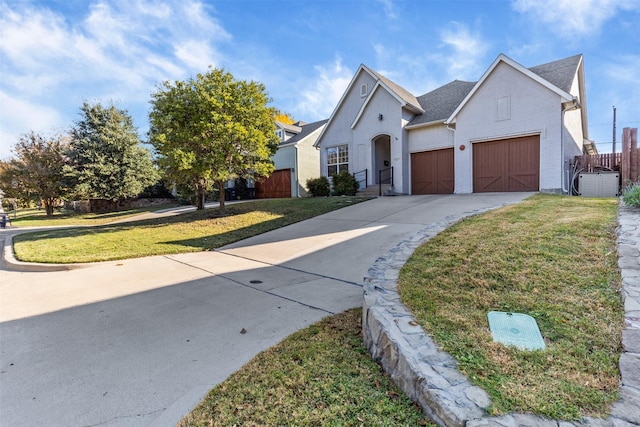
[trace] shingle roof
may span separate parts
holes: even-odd
[[[565,92],[570,93],[571,87],[576,73],[582,57],[583,55],[579,54],[570,57],[529,68],[529,70],[546,80]]]
[[[414,108],[421,109],[421,106],[416,97],[408,91],[394,82],[372,69],[367,66],[367,69],[392,90],[401,98],[408,104],[414,107]]]
[[[279,125],[281,127],[287,131],[291,132],[292,133],[297,133],[301,132],[302,128],[299,126],[291,124],[284,123],[276,120],[276,121]]]
[[[390,80],[377,72],[367,67],[373,75],[384,83],[407,103],[424,111],[425,112],[416,116],[407,125],[417,125],[441,120],[443,121],[450,117],[455,110],[478,82],[471,82],[456,80],[418,97],[417,98],[405,89]],[[529,68],[529,70],[565,92],[569,93],[576,73],[583,56],[579,54],[570,57]]]
[[[302,125],[301,128],[301,132],[287,140],[287,141],[281,142],[280,146],[281,145],[294,144],[302,140],[308,136],[313,132],[328,122],[328,119]]]
[[[424,113],[415,117],[408,125],[413,125],[427,123],[439,120],[444,120],[448,118],[471,90],[477,82],[471,82],[456,80],[416,98],[424,110]]]

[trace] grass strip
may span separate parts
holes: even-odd
[[[493,401],[492,414],[515,412],[533,413],[556,419],[575,420],[585,416],[607,416],[610,404],[618,398],[619,375],[618,366],[623,324],[623,309],[620,293],[621,280],[617,266],[616,236],[617,200],[558,196],[538,194],[519,204],[467,219],[450,228],[418,248],[400,272],[399,287],[402,301],[412,310],[418,321],[444,349],[457,359],[460,370],[489,393]],[[536,319],[546,343],[547,350],[528,352],[494,343],[488,327],[487,312],[492,310],[530,314]]]
[[[71,210],[61,209],[55,210],[53,217],[47,217],[46,212],[42,209],[19,209],[15,217],[12,211],[8,213],[12,226],[28,227],[39,226],[91,225],[100,225],[138,215],[143,213],[155,211],[177,206],[177,204],[166,204],[140,208],[121,210],[116,212],[100,213],[82,213]]]
[[[405,397],[376,363],[372,361],[361,340],[361,309],[354,309],[325,319],[292,335],[277,345],[261,353],[222,383],[215,387],[197,407],[179,423],[179,427],[196,426],[269,426],[282,425],[381,426],[407,426],[430,425],[418,407]]]
[[[369,199],[361,197],[330,197],[319,198],[259,200],[251,202],[234,204],[226,206],[226,214],[222,216],[217,208],[157,219],[91,227],[62,229],[21,234],[14,238],[14,249],[17,259],[28,262],[53,263],[78,263],[115,260],[163,254],[172,254],[210,250],[256,235]]]

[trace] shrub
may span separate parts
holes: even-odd
[[[623,201],[627,206],[632,207],[640,208],[640,180],[635,183],[632,183],[625,187],[623,194]]]
[[[358,190],[359,184],[356,179],[352,174],[345,170],[344,170],[337,174],[332,176],[333,184],[333,195],[339,196],[343,195],[350,196],[354,196]]]
[[[328,179],[325,177],[321,177],[313,179],[309,179],[305,182],[309,193],[312,197],[326,197],[330,195],[330,187]]]

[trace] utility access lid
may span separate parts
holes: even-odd
[[[537,324],[534,318],[528,315],[519,313],[501,312],[491,311],[487,315],[492,336],[494,341],[502,343],[508,346],[514,346],[522,350],[538,350],[545,349],[545,344]]]

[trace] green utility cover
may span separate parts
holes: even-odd
[[[518,313],[501,312],[491,311],[487,315],[492,336],[494,341],[502,343],[508,346],[514,346],[522,350],[540,350],[545,349],[545,344],[535,319],[529,315]]]

